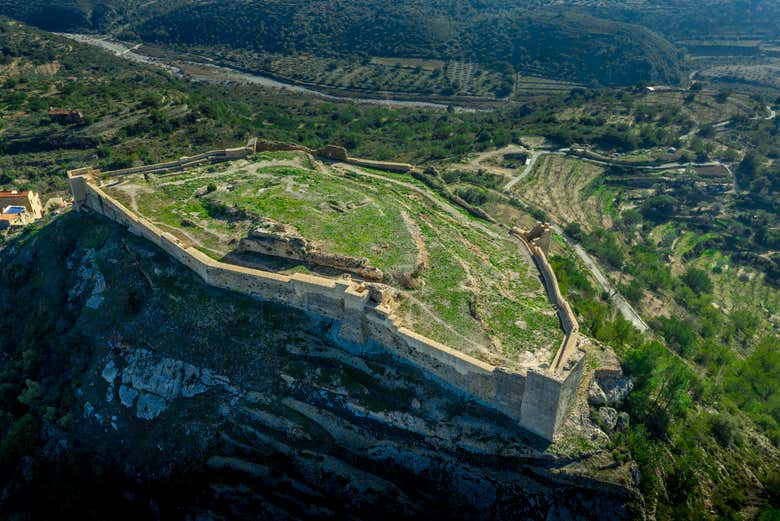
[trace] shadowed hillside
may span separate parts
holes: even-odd
[[[641,81],[676,83],[681,75],[678,52],[665,40],[641,27],[598,19],[582,14],[573,15],[503,7],[495,3],[465,2],[454,8],[450,2],[422,2],[411,0],[391,3],[373,0],[327,2],[323,1],[279,0],[268,2],[173,2],[136,5],[109,1],[75,2],[60,0],[54,9],[50,3],[0,4],[0,12],[51,30],[84,30],[113,31],[124,37],[169,45],[200,46],[228,46],[232,48],[287,55],[301,53],[340,58],[372,56],[459,60],[467,60],[511,76],[513,70],[566,80],[614,85],[631,84]]]

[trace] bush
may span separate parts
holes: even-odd
[[[727,413],[720,413],[709,418],[709,425],[711,433],[721,446],[727,448],[742,445],[744,438],[740,425],[736,418]]]
[[[713,290],[713,285],[707,273],[700,269],[694,268],[690,268],[682,277],[683,282],[692,290],[698,294],[710,294]]]
[[[649,197],[643,204],[641,208],[641,212],[645,219],[659,223],[669,220],[674,214],[678,206],[678,202],[674,197],[665,195]]]
[[[638,211],[634,209],[629,209],[624,211],[623,211],[621,215],[622,219],[622,224],[627,228],[631,227],[642,222],[642,214]]]
[[[564,233],[576,241],[581,242],[585,236],[585,232],[580,224],[575,222],[571,222],[566,225],[564,229]]]
[[[641,285],[639,283],[635,278],[629,284],[621,286],[621,292],[626,299],[633,305],[635,306],[639,305],[642,299],[643,294]]]
[[[688,353],[690,349],[693,345],[696,338],[695,333],[691,325],[688,321],[673,316],[668,318],[662,316],[657,320],[661,333],[669,344],[676,349],[679,353],[684,354]]]

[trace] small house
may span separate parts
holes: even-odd
[[[5,209],[10,208],[20,207],[25,210],[26,216],[30,221],[36,220],[41,218],[43,214],[43,208],[38,194],[28,190],[22,191],[12,190],[10,191],[0,191],[0,207],[5,215]]]

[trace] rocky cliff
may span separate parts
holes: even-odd
[[[297,311],[209,288],[158,249],[99,216],[69,214],[3,250],[0,277],[0,327],[16,334],[0,336],[0,389],[3,393],[0,514],[7,516],[33,507],[40,516],[69,516],[90,509],[97,517],[130,518],[391,518],[446,517],[452,519],[628,519],[639,514],[637,497],[612,474],[596,470],[609,456],[595,452],[560,458],[546,453],[546,444],[516,426],[511,420],[469,401],[387,355],[356,358],[334,344],[332,323]]]

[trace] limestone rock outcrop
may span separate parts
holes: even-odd
[[[599,416],[604,425],[609,432],[613,432],[617,426],[618,416],[618,412],[614,408],[610,407],[601,407],[598,411]]]
[[[158,356],[146,349],[133,349],[121,356],[109,359],[100,375],[108,384],[106,399],[109,403],[113,402],[117,386],[120,403],[126,408],[136,408],[136,417],[149,420],[155,419],[169,406],[170,402],[181,397],[190,398],[203,393],[213,388],[229,389],[230,380],[209,370],[178,360]]]

